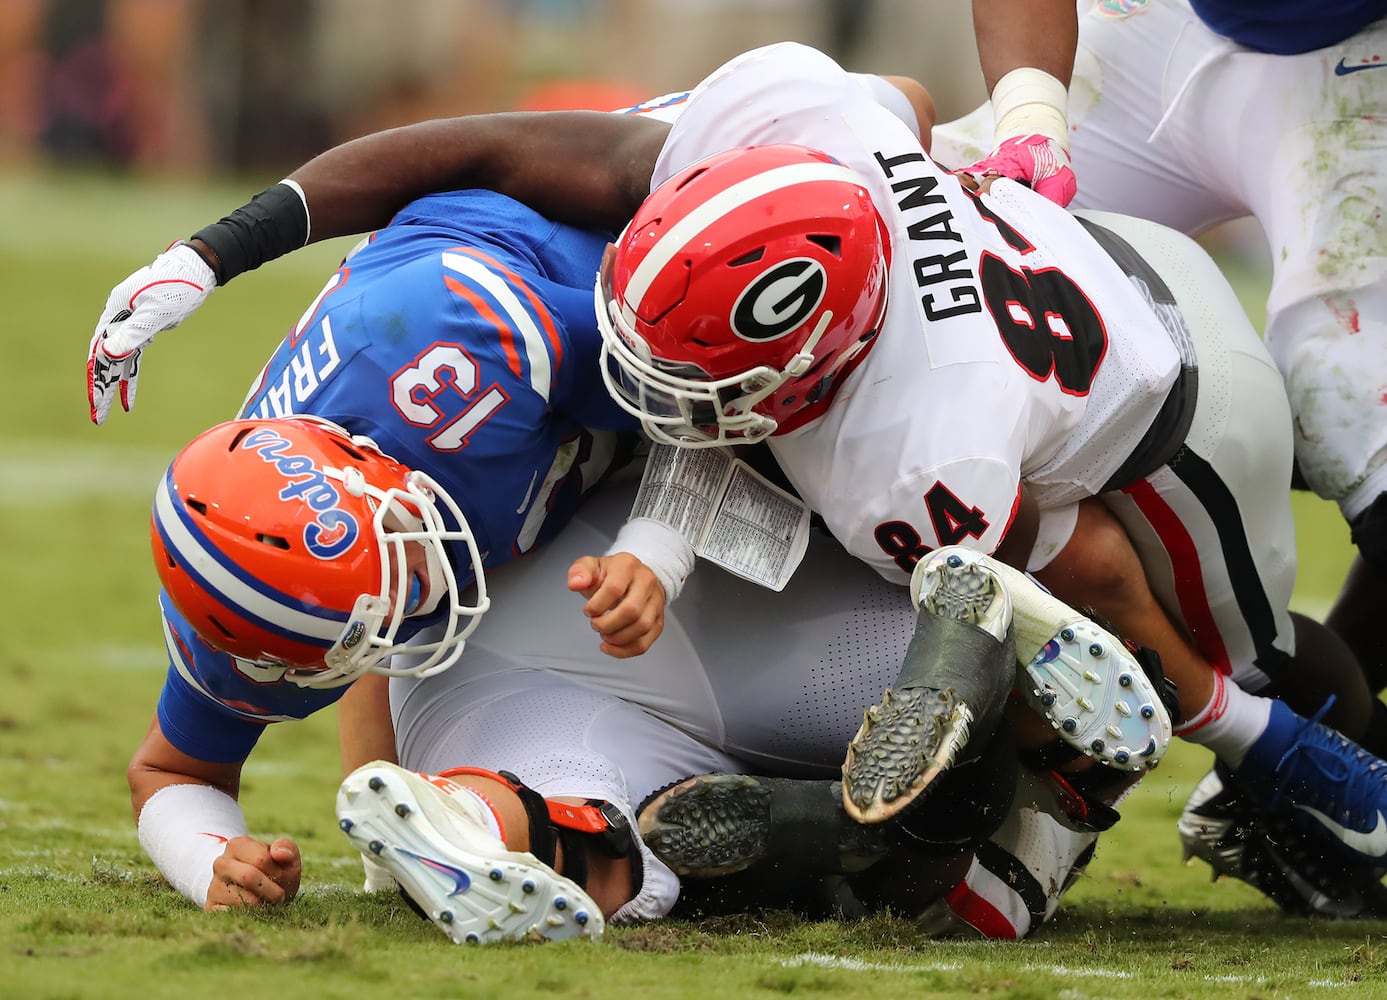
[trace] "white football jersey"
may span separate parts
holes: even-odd
[[[652,185],[708,154],[742,145],[788,142],[823,150],[860,173],[891,233],[892,253],[886,322],[868,356],[844,382],[826,413],[799,430],[770,438],[772,449],[795,487],[851,553],[902,584],[922,552],[949,543],[994,552],[1015,514],[1022,480],[1032,487],[1042,508],[1061,507],[1098,492],[1136,447],[1159,411],[1181,368],[1181,354],[1143,294],[1069,213],[1011,181],[998,181],[987,195],[975,196],[929,158],[909,128],[874,99],[870,90],[825,55],[803,45],[785,43],[749,52],[723,67],[693,90],[662,151]]]

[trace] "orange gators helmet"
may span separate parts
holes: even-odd
[[[157,488],[150,524],[157,572],[174,605],[213,648],[258,664],[283,666],[289,680],[309,688],[344,685],[366,672],[425,677],[453,664],[489,604],[477,545],[457,504],[434,480],[383,455],[372,442],[314,417],[282,419],[242,419],[221,424],[199,435],[176,456]],[[475,583],[471,604],[460,602],[458,576]],[[431,628],[408,646],[404,665],[390,663],[425,626]]]
[[[875,337],[885,311],[890,249],[887,230],[860,176],[824,153],[792,144],[743,147],[707,157],[671,177],[648,197],[603,262],[595,290],[598,320],[603,334],[602,371],[608,389],[620,406],[639,417],[654,440],[692,448],[758,440],[805,422],[823,407],[848,365]]]

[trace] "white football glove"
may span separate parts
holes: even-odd
[[[196,311],[217,284],[214,272],[192,247],[179,242],[116,286],[111,293],[91,341],[87,363],[87,382],[91,421],[99,425],[106,419],[118,390],[122,409],[128,412],[134,404],[141,350],[160,332],[175,327]]]

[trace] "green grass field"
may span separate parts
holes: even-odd
[[[359,865],[331,814],[339,774],[332,714],[271,728],[247,768],[243,798],[253,832],[297,837],[305,856],[304,894],[289,908],[263,914],[201,914],[160,881],[137,844],[125,786],[124,765],[148,725],[166,666],[155,610],[156,581],[148,553],[148,510],[154,482],[174,452],[196,432],[232,414],[264,358],[316,292],[345,246],[321,246],[240,279],[216,295],[184,329],[164,334],[148,356],[137,408],[97,430],[88,423],[81,370],[91,329],[111,287],[166,245],[239,203],[264,183],[196,187],[77,177],[0,178],[0,300],[6,311],[0,406],[0,552],[4,553],[0,655],[0,998],[179,998],[207,988],[226,998],[247,994],[333,997],[745,996],[1135,998],[1387,996],[1387,923],[1317,923],[1287,917],[1242,884],[1209,884],[1207,868],[1180,864],[1174,822],[1207,757],[1179,746],[1123,806],[1124,817],[1055,921],[1023,944],[929,942],[900,920],[815,924],[777,915],[611,929],[602,943],[458,949],[392,898],[358,896]],[[1350,556],[1346,532],[1332,507],[1299,497],[1302,571],[1296,606],[1317,614],[1330,602]],[[1260,276],[1240,280],[1254,318],[1260,321]]]

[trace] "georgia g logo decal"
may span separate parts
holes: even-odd
[[[755,342],[774,341],[798,329],[817,309],[823,300],[827,285],[826,271],[818,261],[808,258],[795,258],[780,263],[761,274],[741,292],[734,304],[730,326],[735,335],[744,340]]]

